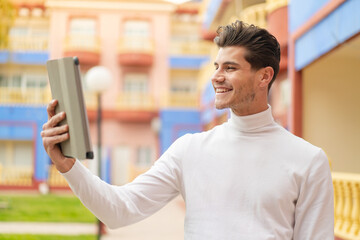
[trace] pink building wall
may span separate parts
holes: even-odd
[[[153,152],[154,161],[158,154],[158,139],[156,134],[151,128],[151,122],[131,123],[133,122],[123,122],[115,117],[117,112],[116,105],[117,98],[122,89],[124,69],[117,61],[117,57],[118,41],[122,34],[123,25],[124,19],[127,19],[141,16],[141,19],[149,19],[150,23],[152,27],[151,31],[155,41],[154,59],[153,64],[148,68],[149,76],[149,90],[154,96],[157,110],[159,109],[161,100],[163,96],[169,88],[169,67],[168,54],[170,35],[170,16],[171,12],[167,10],[143,12],[127,11],[104,9],[85,9],[87,3],[84,3],[84,9],[79,8],[57,7],[51,8],[50,31],[50,59],[64,57],[64,40],[67,34],[71,17],[91,17],[97,19],[97,32],[100,39],[100,65],[107,67],[113,75],[113,80],[112,87],[103,94],[103,109],[104,113],[103,126],[103,138],[102,140],[104,148],[115,148],[118,146],[125,146],[129,148],[130,156],[129,163],[134,163],[136,160],[136,149],[141,146],[150,146]],[[96,129],[96,121],[90,121],[90,127],[91,137],[94,144],[97,142]],[[136,66],[131,68],[136,71]]]

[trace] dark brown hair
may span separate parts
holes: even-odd
[[[260,28],[252,24],[250,25],[238,20],[231,24],[224,26],[220,26],[217,30],[217,35],[214,40],[218,47],[239,46],[244,47],[247,51],[246,55],[244,56],[246,61],[248,61],[251,65],[252,69],[257,70],[261,68],[269,66],[273,68],[274,72],[274,76],[270,82],[268,88],[269,90],[277,75],[279,71],[280,53],[280,46],[278,42],[274,36],[270,34],[267,30]]]

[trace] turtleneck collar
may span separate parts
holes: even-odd
[[[233,111],[229,111],[231,112],[231,116],[228,122],[230,126],[236,128],[237,130],[246,132],[253,131],[255,130],[271,124],[275,122],[274,121],[272,114],[271,107],[269,104],[266,110],[259,113],[254,114],[245,116],[237,116]]]

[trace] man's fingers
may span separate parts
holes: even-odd
[[[54,142],[52,142],[54,145],[60,143],[69,139],[69,134],[67,133],[66,133],[52,137],[52,141]]]
[[[46,128],[41,132],[41,136],[44,137],[51,137],[57,135],[59,135],[65,133],[69,131],[69,129],[68,125],[65,125],[57,127],[46,129]]]
[[[56,126],[63,120],[64,120],[66,115],[65,112],[60,112],[62,113],[59,113],[52,117],[48,122],[49,122],[51,127],[55,127]]]
[[[59,102],[55,99],[53,99],[47,106],[48,119],[49,119],[55,115],[55,108],[58,103]]]
[[[43,130],[50,128],[52,128],[58,125],[61,121],[65,119],[66,115],[65,112],[60,112],[62,113],[59,113],[55,115],[48,120],[48,122],[43,125]]]
[[[43,137],[43,144],[45,147],[45,149],[52,148],[57,144],[67,140],[69,139],[69,135],[68,133],[64,133],[62,134],[49,137]]]

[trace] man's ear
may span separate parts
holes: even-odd
[[[259,86],[261,88],[265,88],[267,89],[269,84],[271,81],[274,75],[274,71],[272,67],[268,66],[269,67],[262,68],[261,70]]]

